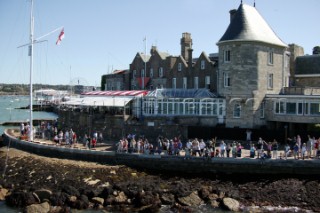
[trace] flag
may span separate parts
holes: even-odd
[[[56,42],[56,45],[60,45],[60,43],[64,37],[64,29],[63,27],[60,33]]]

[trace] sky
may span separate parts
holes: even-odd
[[[62,26],[64,27],[65,36],[60,45],[55,44],[59,34],[59,30],[45,37],[43,42],[36,44],[34,48],[34,56],[33,83],[57,85],[71,85],[80,84],[90,86],[100,86],[101,76],[110,73],[114,70],[128,69],[138,51],[150,53],[151,46],[156,46],[159,51],[168,53],[172,55],[181,55],[180,39],[183,32],[190,32],[193,40],[193,56],[198,57],[203,51],[207,54],[218,52],[217,43],[226,30],[230,22],[229,11],[239,7],[241,0],[53,0],[34,0],[34,20],[35,24],[34,37],[38,38]],[[16,48],[28,43],[30,35],[30,0],[0,0],[0,83],[30,84],[30,60],[27,47]],[[320,45],[319,11],[320,5],[320,0],[255,0],[256,8],[262,16],[282,41],[288,44],[294,43],[303,47],[305,54],[312,54],[312,47]],[[243,0],[244,4],[253,5],[254,0]]]

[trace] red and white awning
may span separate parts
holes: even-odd
[[[127,90],[123,91],[95,91],[87,92],[80,94],[83,96],[144,96],[149,92],[146,90]]]

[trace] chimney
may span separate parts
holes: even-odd
[[[182,37],[180,42],[181,46],[181,55],[187,62],[188,60],[189,55],[188,50],[191,49],[192,49],[192,41],[191,34],[186,32],[182,34]]]
[[[153,54],[157,51],[157,47],[156,46],[152,46],[150,52],[151,55],[155,55]]]
[[[238,10],[234,9],[229,11],[230,15],[230,22],[231,22],[235,15],[237,11]]]

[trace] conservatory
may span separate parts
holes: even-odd
[[[144,116],[195,116],[193,115],[202,116],[213,116],[220,117],[225,115],[225,99],[221,98],[217,98],[217,96],[206,89],[156,89],[147,95],[143,97],[142,104],[142,112]]]

